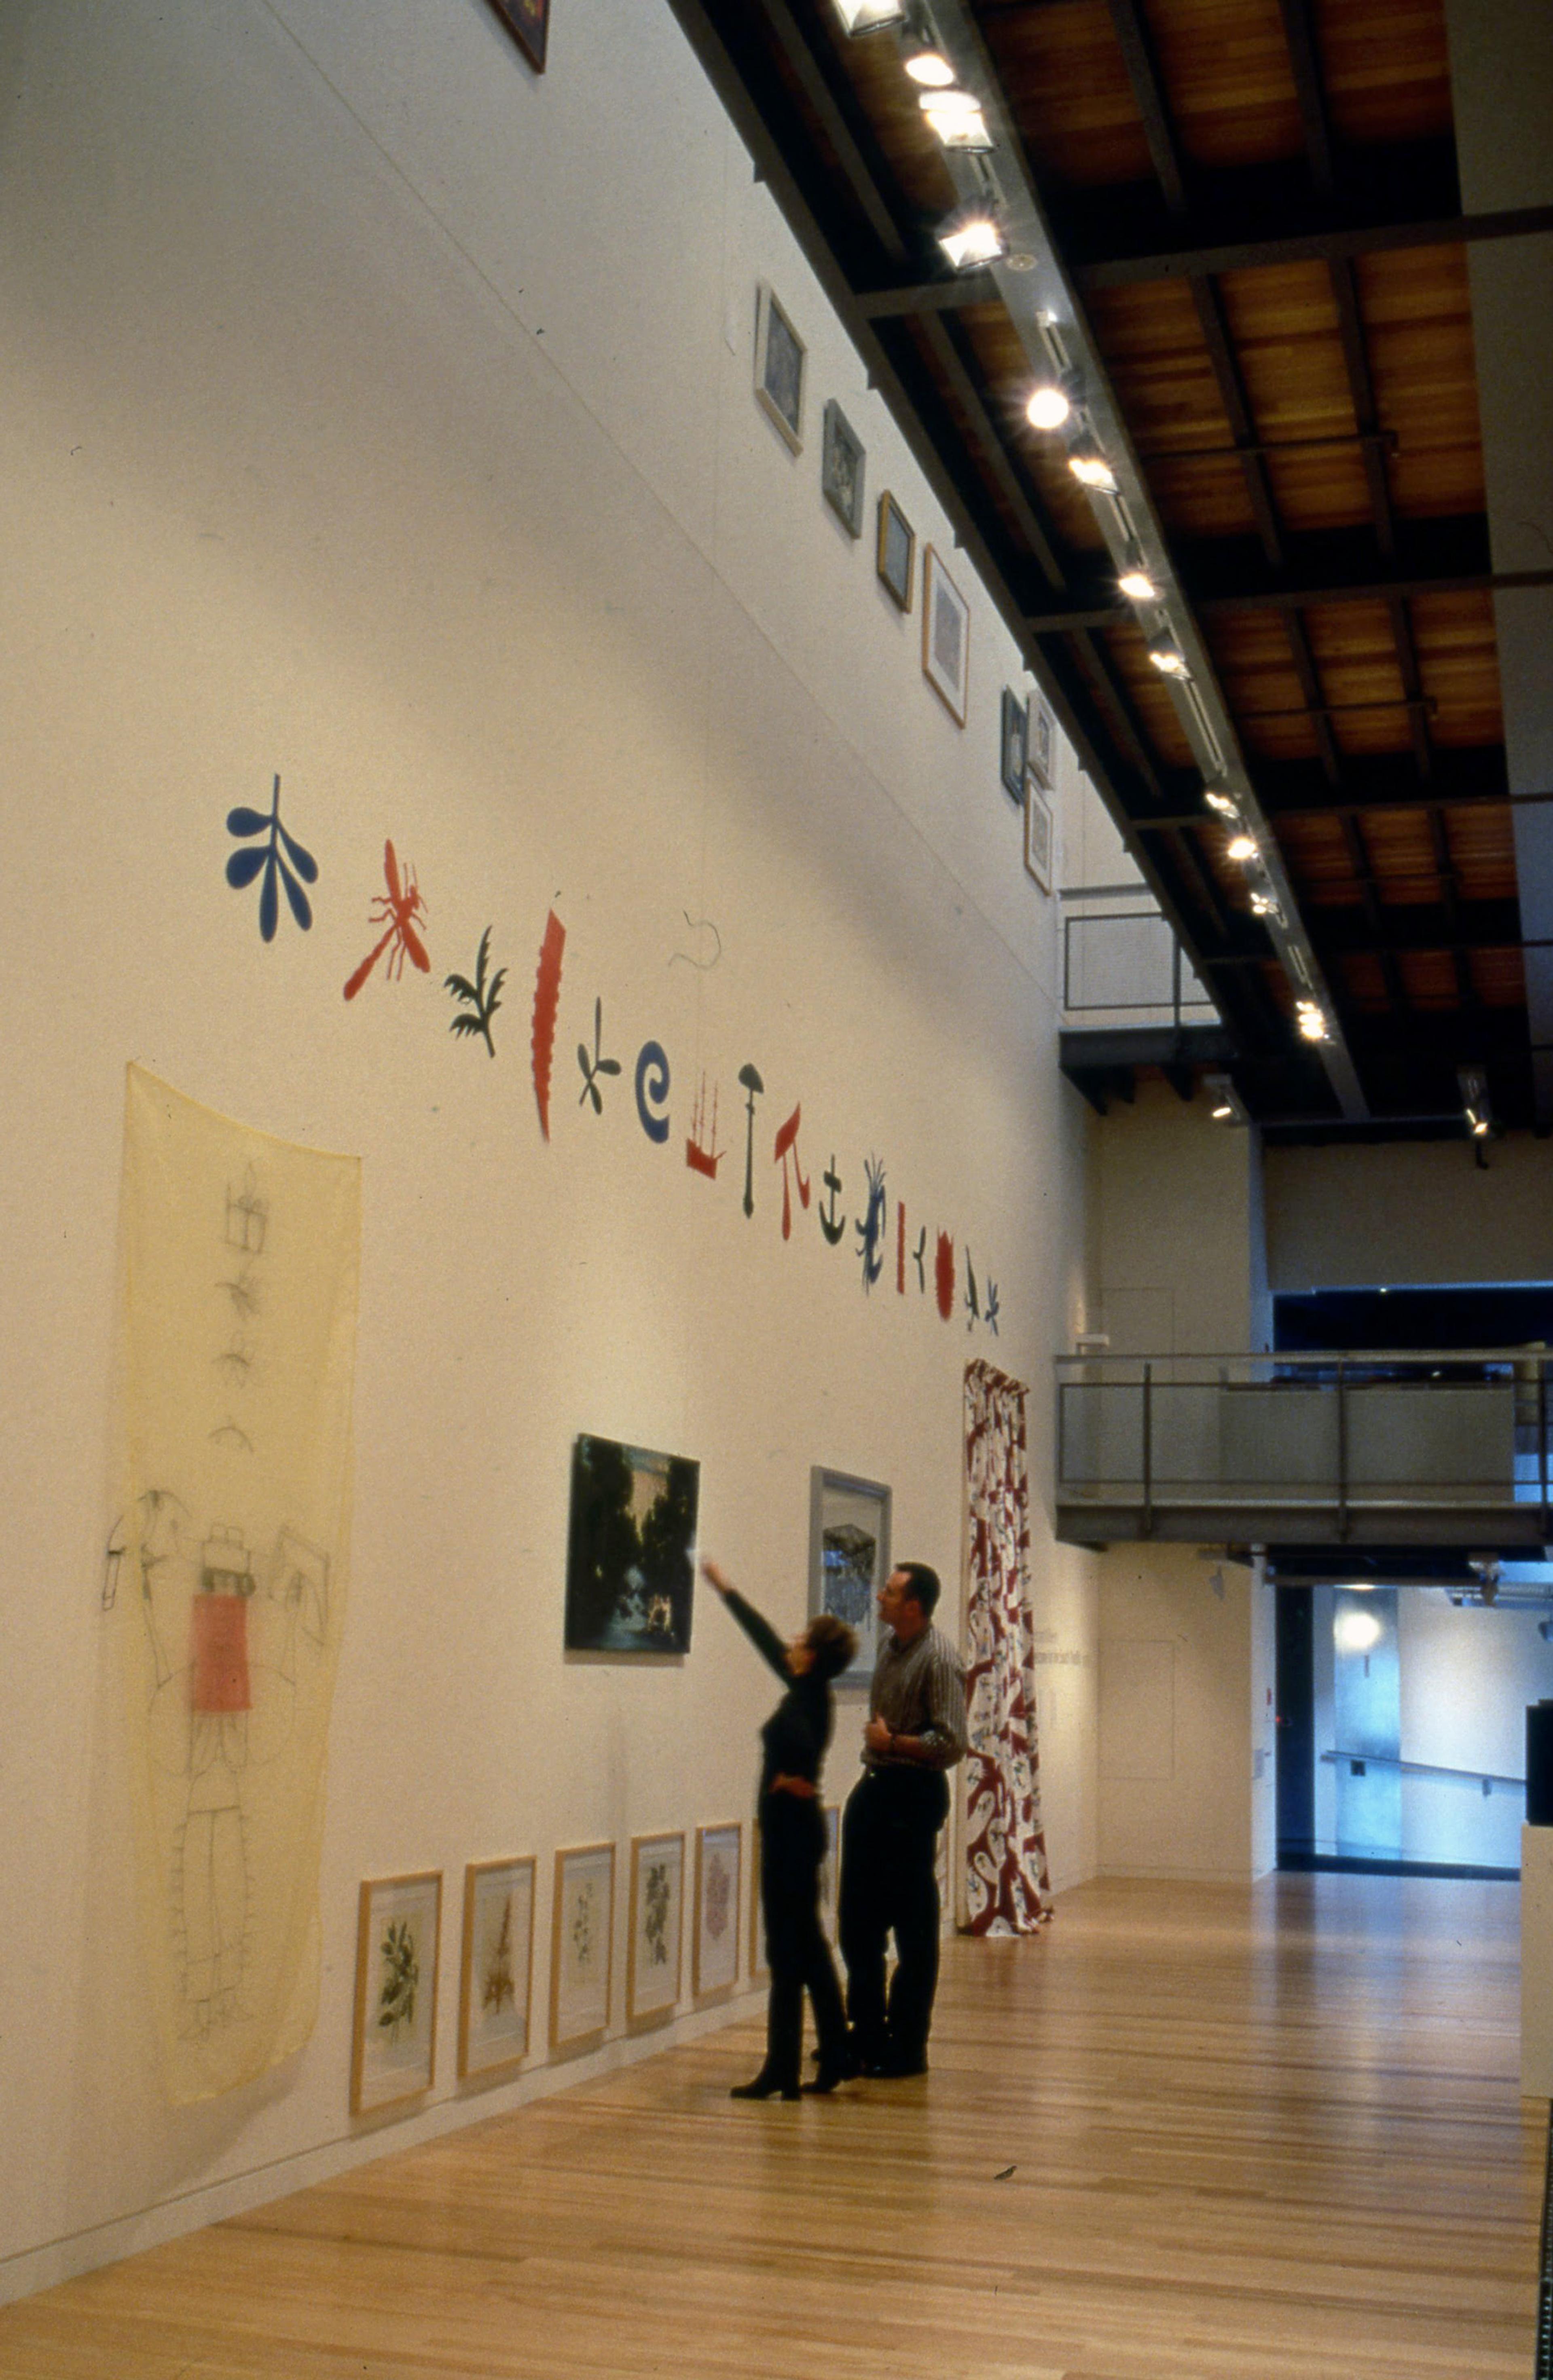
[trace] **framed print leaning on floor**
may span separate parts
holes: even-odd
[[[693,1945],[692,1995],[698,1999],[730,1990],[738,1981],[742,1860],[742,1827],[737,1821],[698,1828],[697,1838],[696,1887]]]
[[[359,1889],[356,1989],[350,2095],[351,2114],[364,2114],[428,2091],[434,2081],[442,1872],[420,1872],[364,1881]]]
[[[596,1843],[558,1851],[555,1856],[551,2001],[551,2048],[573,2050],[592,2046],[603,2037],[609,2022],[613,1954],[614,1844]]]
[[[530,2026],[535,1866],[532,1856],[472,1863],[466,1868],[457,2067],[460,2079],[491,2074],[518,2064],[528,2051]]]

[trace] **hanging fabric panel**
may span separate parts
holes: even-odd
[[[169,2095],[177,2104],[207,2098],[250,2081],[302,2046],[317,2015],[319,1954],[317,1899],[327,1725],[343,1619],[349,1516],[350,1433],[359,1238],[359,1160],[297,1148],[213,1114],[134,1065],[128,1071],[124,1173],[120,1513],[111,1550],[112,1621],[120,1641],[149,1995]]]
[[[1030,1609],[1025,1387],[979,1360],[965,1370],[965,1449],[969,1532],[968,1666],[970,1752],[967,1763],[966,1888],[971,1933],[1006,1936],[1030,1933],[1049,1916],[1049,1882],[1040,1814]]]

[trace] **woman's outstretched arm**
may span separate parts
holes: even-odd
[[[791,1682],[783,1641],[762,1615],[740,1595],[717,1563],[704,1557],[700,1565],[703,1577],[712,1585],[769,1666],[786,1682]]]

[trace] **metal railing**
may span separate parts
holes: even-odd
[[[1205,1024],[1219,1015],[1210,996],[1185,962],[1178,937],[1146,891],[1113,887],[1098,891],[1063,892],[1063,1008],[1075,1022],[1101,1015],[1117,1020]],[[1109,905],[1090,907],[1075,905],[1101,900]]]
[[[1136,1535],[1183,1533],[1221,1519],[1256,1542],[1274,1533],[1367,1539],[1481,1532],[1486,1543],[1545,1544],[1549,1536],[1549,1355],[1541,1350],[1499,1348],[1349,1354],[1075,1356],[1057,1360],[1057,1500],[1069,1521],[1103,1515]]]

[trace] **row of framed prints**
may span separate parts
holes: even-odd
[[[359,1889],[350,2103],[352,2114],[369,2113],[431,2090],[435,2077],[443,1888],[440,1870],[366,1880]],[[456,2070],[460,2080],[497,2078],[516,2069],[531,2053],[537,1863],[531,1855],[474,1862],[465,1871]],[[616,1846],[594,1842],[556,1852],[551,1932],[549,2046],[570,2055],[597,2045],[610,2025],[613,1995]],[[680,1832],[635,1837],[631,1841],[625,2015],[633,2027],[668,2020],[680,2003],[686,1894],[686,1837]],[[692,1995],[702,2005],[730,1991],[739,1983],[744,1829],[737,1821],[698,1828],[694,1846],[693,1907],[690,1929]],[[764,1971],[764,1949],[757,1900],[751,1921],[752,1972]]]

